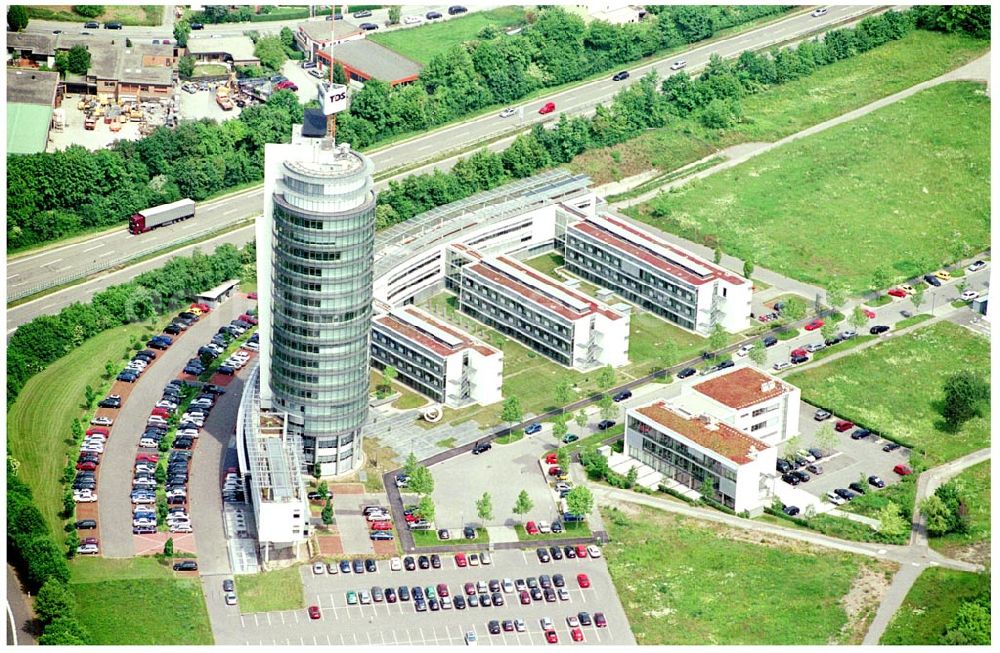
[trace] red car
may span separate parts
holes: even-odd
[[[466,595],[471,596],[477,593],[476,586],[473,582],[467,582],[464,586],[464,590]]]
[[[594,623],[596,627],[602,628],[607,627],[607,621],[604,614],[602,612],[598,612],[594,614]]]
[[[550,465],[558,463],[558,457],[556,453],[549,453],[545,459],[545,463]]]
[[[586,574],[582,573],[577,576],[578,583],[581,588],[590,588],[590,583],[589,578]]]
[[[907,296],[906,292],[899,288],[891,288],[887,293],[888,295],[896,297],[903,298]]]
[[[95,462],[85,461],[86,462],[81,462],[76,465],[76,470],[87,471],[95,471],[97,466]]]
[[[531,602],[531,598],[529,592],[525,591],[521,591],[519,595],[520,603],[523,605],[529,605]]]
[[[874,319],[876,316],[875,312],[870,309],[862,307],[862,311],[865,316],[869,319]]]
[[[151,410],[151,415],[155,415],[160,416],[166,419],[169,419],[170,415],[169,411],[167,409],[160,407],[156,407]]]
[[[414,513],[403,515],[406,522],[410,523],[415,522],[420,520],[419,516]]]
[[[555,630],[548,630],[545,632],[545,636],[548,643],[553,644],[558,644],[558,636]]]
[[[86,435],[89,436],[97,434],[103,435],[109,438],[110,434],[109,428],[103,427],[92,427],[86,431]]]
[[[557,466],[553,466],[549,468],[548,473],[549,476],[557,476],[561,474],[562,470]]]
[[[813,320],[804,327],[806,331],[812,331],[820,328],[824,326],[824,321],[819,319]]]
[[[439,583],[436,588],[438,597],[449,597],[449,591],[447,585],[443,583]]]
[[[551,102],[548,102],[539,109],[538,113],[544,115],[553,112],[555,109],[555,103]]]
[[[297,91],[299,87],[289,80],[285,80],[280,82],[275,86],[276,90],[286,90]]]
[[[573,642],[583,642],[584,638],[582,631],[578,626],[577,628],[573,628],[570,632]]]
[[[467,566],[467,561],[466,557],[464,553],[457,553],[455,556],[455,560],[457,567],[463,568]]]
[[[855,424],[849,421],[845,420],[839,420],[834,427],[837,432],[844,432],[853,428],[854,428]]]
[[[257,317],[247,314],[241,314],[238,319],[242,320],[249,323],[253,325],[257,325],[259,321]]]
[[[197,308],[203,312],[208,313],[212,310],[207,304],[201,303],[192,303],[190,308]]]
[[[319,607],[315,605],[309,606],[308,611],[309,617],[314,620],[317,620],[321,618],[321,611]]]
[[[388,531],[392,529],[392,523],[388,521],[376,521],[371,523],[370,527],[372,531]]]
[[[586,545],[580,544],[576,546],[576,550],[577,558],[582,559],[586,559],[588,556]]]
[[[808,352],[802,348],[798,348],[791,351],[791,357],[803,356],[807,356]]]
[[[897,464],[894,468],[894,472],[902,476],[909,475],[913,473],[911,468],[903,464]]]
[[[525,526],[525,529],[528,534],[538,534],[539,530],[536,523],[533,521],[528,521]]]
[[[140,453],[135,456],[135,461],[138,462],[142,461],[155,463],[158,462],[158,455],[150,453]]]
[[[248,293],[247,298],[250,299],[255,300],[259,297],[258,296],[257,292],[253,291],[253,292]]]

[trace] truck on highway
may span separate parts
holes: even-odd
[[[130,233],[135,234],[145,233],[156,227],[193,217],[195,213],[195,202],[190,199],[183,199],[175,202],[150,208],[132,215],[129,219],[128,229]]]

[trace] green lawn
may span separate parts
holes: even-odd
[[[169,567],[152,558],[135,558],[123,560],[107,560],[99,558],[76,559],[71,563],[72,575],[70,588],[76,600],[80,624],[90,633],[89,645],[209,645],[214,643],[199,578],[176,578]]]
[[[941,398],[941,386],[946,375],[967,369],[989,371],[990,349],[986,339],[952,323],[940,322],[868,348],[862,352],[787,376],[785,380],[801,389],[803,399],[832,410],[838,415],[910,444],[924,451],[929,466],[934,466],[988,446],[990,441],[988,407],[984,416],[972,419],[956,435],[943,430],[942,419],[935,406]]]
[[[45,20],[85,22],[93,20],[102,23],[117,20],[126,26],[157,26],[162,25],[164,16],[165,7],[161,5],[106,5],[104,12],[95,18],[85,17],[71,10],[71,6],[67,5],[47,6],[32,6],[27,6],[29,17]]]
[[[905,318],[896,323],[895,328],[897,331],[910,326],[932,319],[933,315],[926,313],[920,313],[908,318]]]
[[[252,575],[244,574],[235,576],[236,588],[241,612],[249,613],[296,609],[302,609],[305,605],[304,592],[299,567],[299,565]]]
[[[565,263],[564,257],[556,252],[552,251],[524,261],[524,264],[533,268],[553,278],[561,280],[555,271],[557,268],[562,267]]]
[[[877,336],[867,335],[859,335],[849,340],[840,342],[835,345],[828,347],[816,352],[812,356],[812,361],[818,361],[841,352],[855,348],[864,343],[877,339]]]
[[[919,31],[859,56],[819,69],[811,75],[746,98],[742,102],[745,122],[720,134],[706,129],[692,120],[675,120],[667,127],[648,131],[639,137],[613,147],[591,150],[576,157],[568,166],[575,171],[589,174],[598,185],[654,169],[667,172],[706,157],[722,147],[745,142],[773,141],[875,101],[960,66],[986,52],[990,44],[962,35]]]
[[[885,645],[937,645],[947,626],[954,617],[962,601],[969,600],[990,589],[990,576],[935,567],[928,567],[921,574],[907,595],[903,603],[888,626],[879,643]]]
[[[952,557],[963,549],[976,544],[986,547],[987,552],[991,538],[990,510],[991,500],[990,461],[985,461],[963,471],[952,480],[967,499],[970,519],[970,528],[968,534],[953,533],[940,537],[929,537],[930,546],[944,554]]]
[[[484,544],[489,542],[489,536],[486,528],[477,528],[477,537],[474,539],[466,539],[460,536],[453,539],[443,540],[439,539],[436,530],[424,530],[412,531],[415,546],[420,547],[435,547],[454,544]]]
[[[589,525],[585,522],[568,522],[564,524],[564,532],[558,533],[539,533],[532,535],[528,534],[523,525],[518,524],[514,527],[518,537],[518,540],[532,542],[536,541],[543,542],[553,540],[559,540],[568,538],[589,537],[592,535]]]
[[[96,389],[106,382],[102,377],[106,360],[114,360],[120,367],[124,366],[123,356],[131,337],[148,335],[147,325],[134,324],[109,330],[92,338],[54,362],[27,382],[7,416],[7,436],[11,454],[22,463],[18,474],[31,486],[36,503],[52,530],[60,539],[63,534],[61,517],[63,489],[60,481],[68,453],[72,419],[84,416],[84,387],[89,384]]]
[[[725,251],[801,281],[824,286],[836,278],[854,291],[864,291],[876,266],[884,265],[893,283],[954,261],[957,247],[977,252],[989,245],[989,102],[978,83],[956,82],[935,87],[850,122],[800,140],[627,211],[634,217],[699,243],[716,237]],[[861,250],[878,256],[858,256]]]
[[[848,554],[812,549],[790,542],[786,545],[762,544],[759,537],[644,507],[630,508],[628,513],[613,508],[602,511],[611,541],[604,549],[609,571],[639,645],[776,645],[821,645],[850,638],[856,627],[845,611],[842,600],[864,568],[879,575],[887,571],[876,562]],[[867,604],[861,615],[870,613]]]
[[[495,444],[502,445],[512,444],[523,439],[525,434],[522,428],[511,432],[505,435],[497,437],[494,441]]]
[[[191,78],[207,77],[225,75],[229,72],[226,66],[219,64],[203,64],[195,67]],[[244,290],[242,285],[240,290]]]
[[[368,38],[422,64],[427,64],[435,55],[446,51],[455,45],[475,39],[485,26],[492,25],[501,30],[524,23],[525,10],[519,6],[509,6],[488,11],[478,12],[443,22],[433,23],[417,27],[372,34]]]

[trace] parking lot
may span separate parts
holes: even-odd
[[[553,495],[537,461],[547,451],[555,449],[556,441],[552,436],[549,424],[541,432],[508,445],[493,444],[492,449],[479,455],[463,454],[429,468],[435,479],[433,498],[436,508],[436,527],[441,528],[457,529],[469,524],[480,524],[475,503],[485,491],[491,494],[494,520],[486,526],[509,525],[527,520],[540,520],[553,521],[559,516]],[[526,490],[534,505],[527,515],[520,517],[511,512],[521,490]],[[416,503],[414,497],[404,494],[404,503]]]
[[[581,626],[585,644],[635,644],[634,640],[603,559],[573,559],[540,563],[532,551],[505,550],[493,553],[493,565],[458,569],[451,555],[442,556],[442,569],[390,571],[387,561],[380,561],[377,573],[314,575],[310,565],[301,566],[306,604],[320,607],[321,619],[310,619],[306,609],[242,615],[234,610],[219,643],[248,645],[311,644],[464,644],[465,632],[474,631],[480,644],[541,645],[546,643],[540,621],[544,617],[551,618],[560,643],[572,643],[567,618],[585,610],[592,616],[597,612],[604,612],[608,627]],[[507,578],[514,579],[558,573],[564,574],[570,599],[551,603],[533,600],[530,605],[520,605],[516,593],[504,593],[504,606],[416,612],[413,601],[348,606],[346,596],[347,591],[369,590],[373,587],[430,586],[446,583],[451,597],[462,594],[464,583]],[[490,636],[487,627],[489,620],[519,619],[526,621],[526,632],[505,632]],[[580,589],[577,580],[578,573],[586,573],[591,583],[590,588]]]
[[[890,441],[872,435],[860,440],[851,440],[852,429],[837,435],[839,443],[831,455],[816,462],[824,472],[819,475],[810,473],[811,481],[793,487],[779,480],[776,485],[779,496],[786,505],[795,505],[802,509],[811,502],[815,502],[817,510],[827,511],[834,506],[824,498],[827,492],[836,488],[846,488],[851,483],[857,481],[863,476],[877,475],[888,485],[898,482],[900,478],[892,469],[899,463],[908,464],[910,450],[902,447],[892,452],[883,452],[882,447]],[[813,420],[816,408],[802,401],[800,408],[801,448],[817,447],[823,449],[828,448],[816,443],[815,434],[823,423]],[[835,415],[827,421],[834,424],[839,418]],[[879,491],[865,483],[867,491]]]

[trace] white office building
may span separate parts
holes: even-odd
[[[478,341],[466,333],[413,306],[405,306],[388,310],[375,317],[372,332],[372,365],[380,370],[392,365],[398,372],[397,380],[435,401],[456,408],[473,403],[485,405],[500,401],[503,369],[503,352]]]

